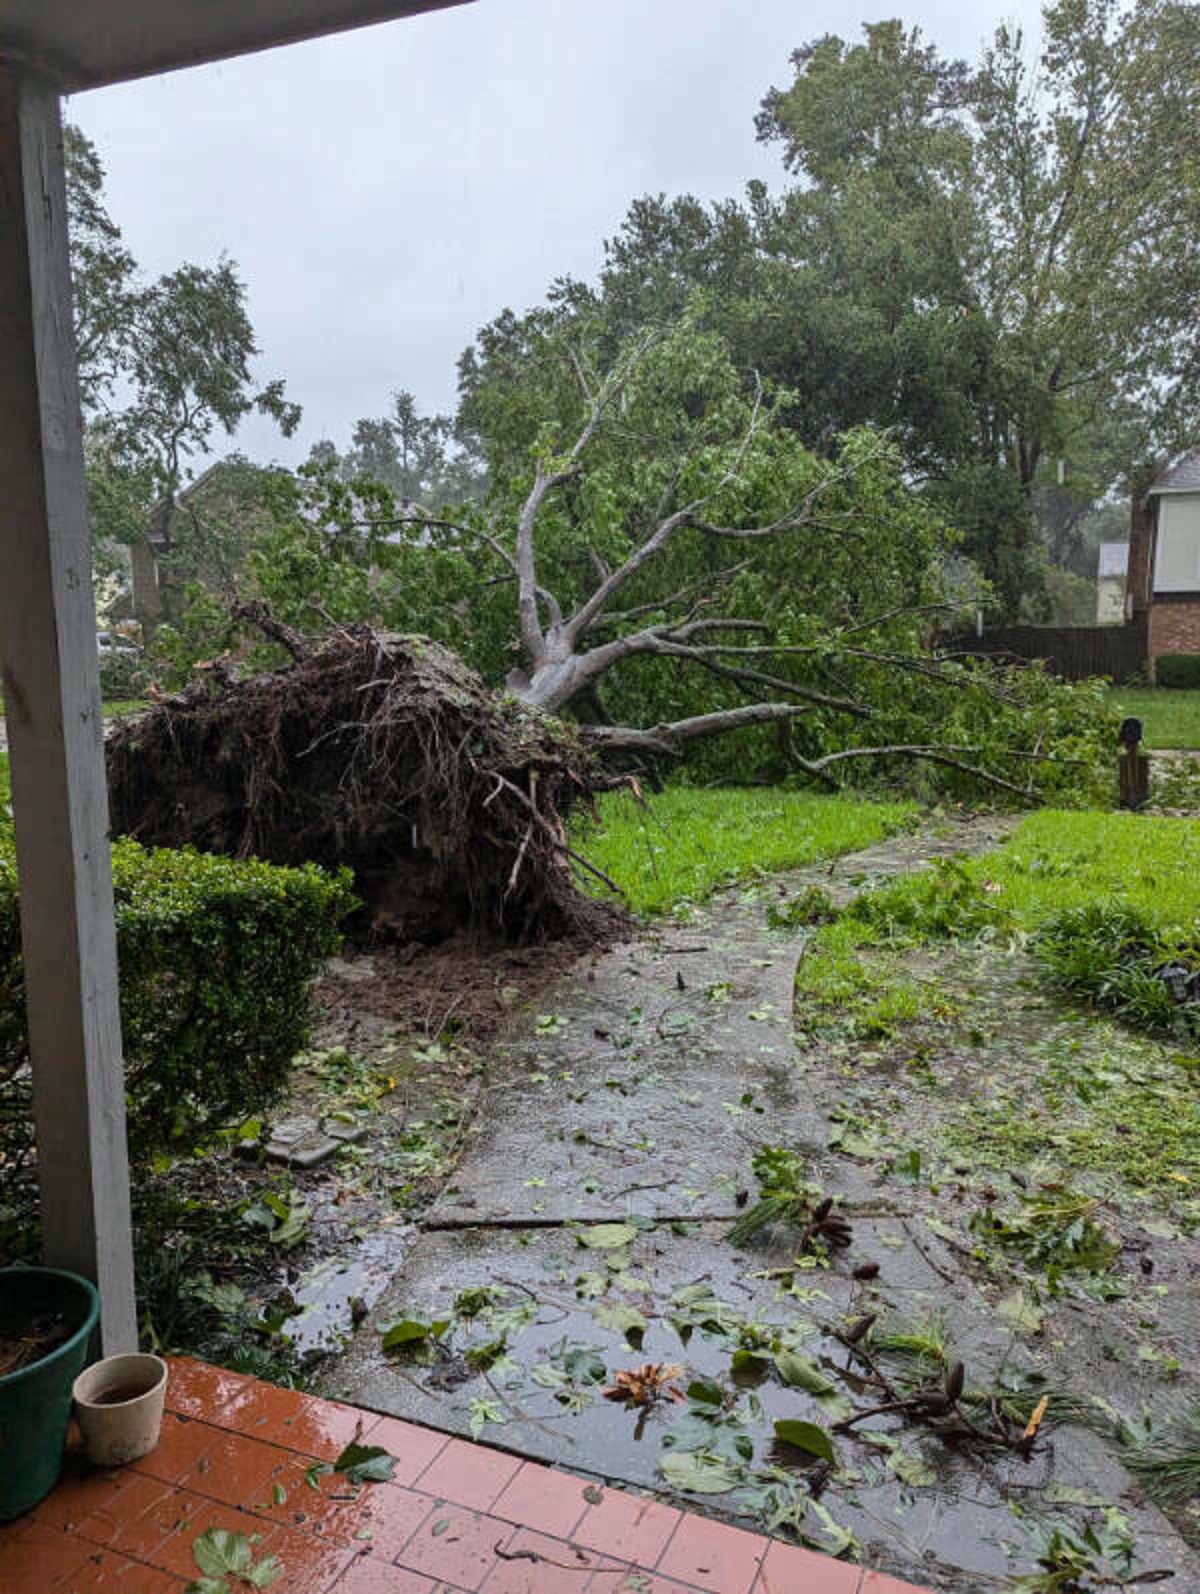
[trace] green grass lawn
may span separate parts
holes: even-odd
[[[1123,716],[1133,715],[1143,719],[1147,746],[1159,749],[1200,749],[1200,690],[1149,688],[1115,687],[1110,692],[1110,703]]]
[[[905,947],[990,933],[1005,939],[1034,930],[1059,911],[1120,900],[1162,930],[1193,924],[1200,916],[1200,821],[1089,811],[1042,810],[1024,819],[1007,843],[989,854],[958,860],[900,878],[862,896],[832,923],[820,927],[797,975],[798,1000],[822,1010],[838,1006],[861,1009],[867,1002],[916,1009],[922,1005],[922,994],[890,965]],[[877,948],[874,959],[859,954]]]
[[[1137,814],[1047,810],[1026,817],[1006,845],[991,853],[962,861],[959,876],[1016,929],[1032,931],[1053,913],[1119,898],[1157,925],[1188,925],[1200,917],[1200,820],[1143,816]],[[871,898],[876,907],[897,908],[893,922],[901,931],[909,925],[920,934],[924,926],[935,926],[941,913],[952,926],[956,910],[946,902],[954,885],[925,871],[884,887]],[[869,906],[870,917],[878,925],[888,918]],[[964,886],[963,900],[970,908],[970,893]]]
[[[1007,846],[969,866],[980,876],[1000,885],[999,896],[1023,928],[1034,928],[1053,912],[1119,896],[1159,924],[1188,924],[1200,916],[1200,821],[1129,814],[1045,810],[1026,817]]]
[[[646,914],[668,913],[702,900],[720,887],[756,875],[796,867],[872,844],[903,825],[916,811],[915,804],[870,802],[769,788],[700,789],[674,786],[640,804],[627,792],[605,794],[599,801],[600,826],[585,825],[574,840],[579,850],[621,887],[632,910]],[[603,888],[591,881],[588,887],[603,895]]]

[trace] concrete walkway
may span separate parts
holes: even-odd
[[[469,1146],[452,1182],[428,1214],[383,1300],[321,1385],[322,1393],[450,1432],[481,1434],[487,1442],[606,1480],[671,1494],[662,1466],[684,1407],[667,1399],[641,1414],[600,1396],[599,1384],[645,1363],[678,1367],[676,1383],[710,1379],[726,1390],[726,1440],[738,1424],[761,1469],[783,1468],[774,1504],[796,1507],[807,1543],[856,1554],[865,1564],[963,1593],[1003,1587],[1012,1568],[1013,1504],[1054,1482],[1059,1490],[1119,1493],[1121,1481],[1090,1435],[1025,1463],[1008,1454],[986,1465],[904,1434],[903,1465],[841,1465],[815,1506],[774,1442],[773,1422],[791,1417],[827,1426],[844,1394],[817,1396],[773,1379],[731,1379],[731,1347],[752,1345],[763,1328],[793,1336],[843,1390],[860,1394],[844,1351],[826,1330],[870,1309],[912,1316],[953,1306],[969,1327],[971,1366],[1004,1362],[1013,1337],[938,1234],[912,1231],[913,1204],[863,1166],[831,1151],[830,1092],[796,1067],[792,1028],[794,974],[803,936],[770,931],[766,911],[773,894],[818,882],[842,903],[873,880],[913,870],[934,858],[992,847],[1008,829],[1004,821],[978,821],[888,840],[868,850],[713,900],[700,923],[658,930],[577,968],[498,1047]],[[750,1158],[761,1144],[781,1144],[805,1154],[812,1175],[854,1222],[854,1248],[827,1268],[803,1271],[785,1237],[776,1251],[737,1252],[724,1235],[755,1190]],[[1196,1575],[1197,1568],[1158,1513],[1147,1507],[1136,1524],[1157,1565]],[[412,1359],[383,1354],[381,1331],[399,1319],[453,1325]],[[760,1472],[757,1517],[752,1495],[725,1487],[692,1503],[761,1523],[771,1475]],[[594,1384],[578,1374],[583,1351],[604,1365]],[[461,1309],[476,1294],[478,1320]],[[873,1283],[854,1277],[875,1263]]]

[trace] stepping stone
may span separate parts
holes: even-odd
[[[311,1116],[298,1115],[280,1120],[269,1129],[264,1151],[268,1160],[302,1168],[310,1168],[319,1164],[344,1146],[361,1140],[367,1126],[327,1120],[323,1123]]]

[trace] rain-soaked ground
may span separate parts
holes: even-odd
[[[685,928],[668,927],[577,966],[495,1045],[480,1105],[456,1174],[416,1230],[397,1232],[358,1262],[379,1296],[344,1356],[322,1376],[321,1392],[653,1491],[795,1535],[948,1590],[984,1590],[1031,1572],[1056,1528],[1103,1577],[1172,1570],[1171,1588],[1200,1591],[1200,1559],[1122,1465],[1115,1422],[1169,1409],[1193,1380],[1200,1319],[1199,1245],[1167,1195],[1142,1191],[1094,1205],[1114,1254],[1094,1275],[1055,1279],[979,1236],[977,1217],[1043,1189],[1033,1165],[1002,1167],[971,1110],[1037,1114],[1034,1083],[1058,1057],[1132,1055],[1151,1091],[1159,1063],[1153,1046],[1063,1011],[1027,985],[1019,956],[927,949],[896,974],[956,993],[920,1025],[869,1044],[837,1024],[793,1034],[794,975],[804,933],[770,930],[766,912],[773,893],[819,881],[839,903],[878,878],[1002,839],[1003,825],[979,822],[890,841],[761,888],[724,895]],[[751,1159],[762,1145],[786,1146],[850,1222],[849,1246],[808,1245],[788,1224],[766,1230],[767,1245],[735,1249],[726,1233],[758,1195]],[[622,1372],[631,1395],[659,1394],[648,1406],[604,1397]],[[965,1395],[953,1404],[944,1393],[955,1361],[965,1365]]]

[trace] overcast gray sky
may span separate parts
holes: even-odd
[[[237,443],[254,457],[298,461],[320,436],[344,443],[356,417],[384,413],[392,389],[409,387],[425,409],[453,409],[456,359],[478,328],[507,305],[519,310],[538,302],[556,275],[592,276],[631,199],[646,192],[691,192],[709,199],[738,193],[751,176],[781,182],[778,151],[755,143],[752,118],[767,87],[788,82],[790,50],[825,31],[855,35],[861,22],[897,13],[895,5],[783,0],[476,0],[475,4],[75,97],[67,111],[94,141],[107,167],[110,207],[139,263],[155,274],[186,260],[209,263],[225,251],[240,265],[261,350],[260,376],[282,376],[306,413],[298,437],[288,444],[260,417],[245,423]],[[985,33],[1003,19],[1037,30],[1037,6],[1029,0],[924,0],[903,12],[946,51],[974,56]]]

